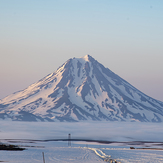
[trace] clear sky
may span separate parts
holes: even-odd
[[[0,0],[0,99],[14,92],[25,88],[31,84],[39,80],[48,74],[54,71],[67,60],[74,57],[78,58],[89,54],[105,66],[137,88],[146,94],[156,99],[163,101],[163,0]]]

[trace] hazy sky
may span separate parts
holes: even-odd
[[[31,84],[39,80],[48,74],[54,71],[67,60],[74,57],[78,58],[89,54],[105,66],[137,88],[148,95],[159,100],[163,101],[163,0],[0,0],[0,99],[14,92],[25,88]]]

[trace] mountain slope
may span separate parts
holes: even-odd
[[[84,58],[76,58],[70,59],[66,62],[53,73],[47,76],[23,90],[10,95],[0,101],[0,118],[5,119],[21,121],[77,121],[92,120],[99,121],[103,120],[110,121],[132,121],[163,122],[163,102],[154,99],[144,94],[131,85],[98,62],[87,54]]]

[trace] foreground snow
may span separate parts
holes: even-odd
[[[104,162],[104,159],[110,157],[117,160],[123,163],[159,163],[163,162],[163,150],[130,150],[130,146],[139,147],[144,147],[146,146],[163,148],[163,144],[159,143],[163,141],[163,123],[127,123],[108,122],[104,122],[76,123],[58,123],[42,122],[38,123],[28,122],[9,122],[1,121],[0,133],[0,141],[3,143],[10,143],[18,145],[24,146],[28,149],[20,152],[16,151],[0,151],[0,161],[6,161],[10,163],[37,163],[43,162],[42,155],[44,151],[46,163],[97,163]],[[72,142],[72,146],[68,148],[68,143],[65,141],[42,141],[40,140],[61,139],[66,139],[71,132],[71,138],[78,139],[104,140],[111,141],[121,141],[121,143],[102,144],[98,143],[83,142]],[[152,141],[156,143],[132,144],[125,143],[128,141],[133,143],[136,141]]]
[[[109,157],[113,159],[117,160],[117,162],[126,163],[162,163],[163,161],[163,157],[162,150],[130,150],[129,148],[119,147],[111,147],[107,146],[104,148],[96,148],[100,145],[88,145],[92,147],[91,148],[83,147],[67,147],[67,145],[62,142],[54,143],[46,143],[40,145],[44,145],[46,145],[44,147],[40,146],[39,145],[41,144],[37,144],[37,147],[28,147],[28,150],[22,151],[21,152],[15,151],[0,151],[0,161],[3,161],[11,163],[38,163],[43,162],[42,152],[44,152],[45,158],[46,163],[100,163],[105,162],[104,159]]]
[[[44,151],[45,159],[46,163],[87,163],[85,162],[94,163],[99,163],[104,161],[99,157],[91,150],[84,148],[74,147],[76,148],[62,147],[47,147],[43,148],[27,148],[29,149],[21,152],[5,151],[0,151],[0,161],[6,161],[10,163],[38,163],[43,162],[42,151]]]

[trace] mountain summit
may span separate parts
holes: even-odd
[[[10,95],[0,101],[0,119],[19,121],[84,121],[88,120],[95,121],[130,121],[153,122],[163,122],[163,102],[154,99],[146,95],[137,89],[107,68],[106,68],[92,57],[89,54],[81,58],[76,58],[70,59],[66,62],[53,73],[48,75],[42,79],[23,90]]]

